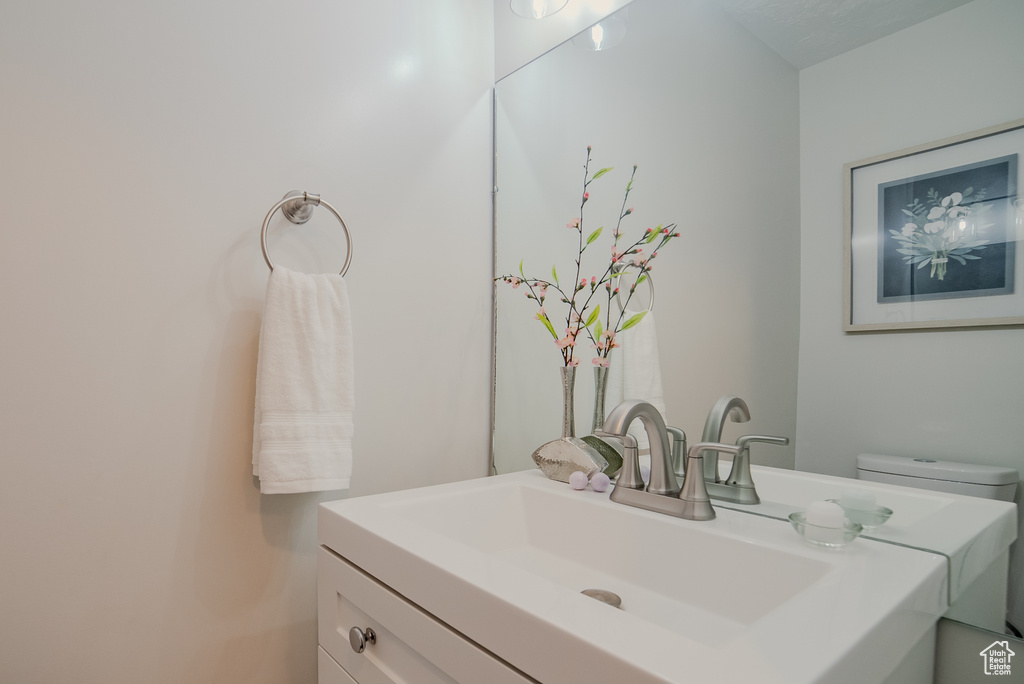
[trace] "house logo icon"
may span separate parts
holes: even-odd
[[[984,660],[984,675],[1003,675],[1007,676],[1011,674],[1011,660],[1015,653],[1010,649],[1008,641],[996,641],[979,653]]]

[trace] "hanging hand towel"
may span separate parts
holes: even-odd
[[[354,397],[351,320],[345,280],[339,275],[307,275],[276,266],[270,274],[260,334],[257,368],[253,446],[253,474],[259,476],[261,493],[276,494],[348,489],[351,475]]]
[[[606,410],[610,411],[623,400],[642,400],[651,404],[665,417],[666,410],[661,375],[659,353],[653,312],[649,311],[637,325],[617,335],[616,339],[621,345],[621,363],[611,365],[608,377],[608,391],[606,395]],[[640,450],[648,450],[649,444],[645,430],[639,421],[634,421],[628,432],[637,439]]]

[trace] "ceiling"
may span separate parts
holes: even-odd
[[[799,70],[876,40],[970,2],[972,0],[714,0],[733,15],[736,20]]]

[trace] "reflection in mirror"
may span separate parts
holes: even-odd
[[[725,442],[751,432],[795,436],[797,349],[799,317],[798,72],[712,3],[671,0],[635,0],[628,8],[628,31],[622,43],[606,51],[585,50],[569,41],[498,82],[496,89],[496,274],[517,273],[522,260],[525,272],[546,276],[555,264],[563,273],[574,272],[578,235],[564,226],[578,214],[586,147],[593,146],[592,168],[615,168],[592,183],[586,210],[588,225],[607,229],[584,256],[583,273],[599,275],[610,255],[611,235],[634,163],[639,167],[628,201],[635,210],[622,221],[627,239],[659,224],[677,223],[680,235],[654,264],[658,298],[654,313],[666,422],[698,437],[709,409],[722,394],[742,397],[751,408],[749,424],[726,423]],[[496,292],[494,468],[499,473],[531,468],[533,449],[559,435],[562,412],[559,370],[563,360],[550,335],[535,318],[536,306],[520,290],[501,285]],[[585,349],[576,384],[577,434],[589,434],[594,397],[589,344]],[[754,463],[793,467],[793,446],[753,453]],[[612,373],[622,372],[622,353],[611,354]]]

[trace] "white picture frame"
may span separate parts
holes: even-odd
[[[1024,198],[1022,183],[1024,156],[1024,118],[1008,123],[844,165],[844,289],[843,330],[847,333],[1024,325]]]

